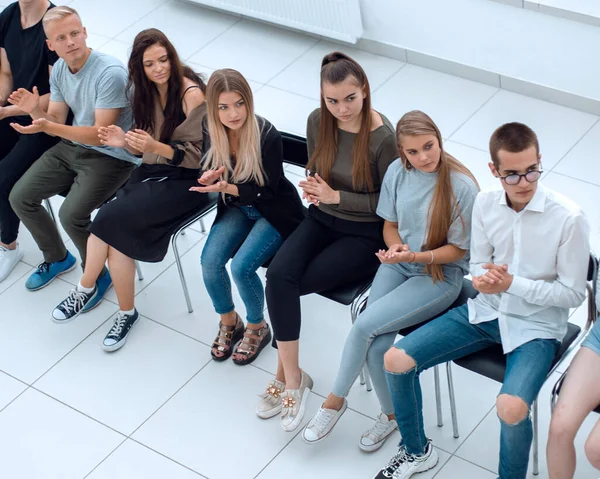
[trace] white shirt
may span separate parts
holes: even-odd
[[[538,184],[537,190],[528,205],[518,213],[508,206],[504,190],[480,192],[475,201],[472,221],[470,270],[473,276],[480,276],[488,271],[482,268],[485,263],[507,264],[509,273],[514,275],[512,283],[506,292],[498,294],[480,294],[468,303],[470,323],[475,324],[498,319],[503,351],[507,353],[534,339],[555,339],[561,342],[566,334],[569,309],[580,306],[585,298],[588,263],[590,251],[588,222],[581,208],[569,199]]]

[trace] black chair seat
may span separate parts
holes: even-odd
[[[501,345],[496,345],[453,361],[458,365],[469,370],[499,382],[503,383],[506,367],[506,361]],[[557,353],[553,362],[552,367],[560,360],[570,345],[574,342],[581,330],[582,329],[578,326],[568,322],[568,329],[565,337]]]
[[[471,280],[463,279],[463,285],[460,293],[458,297],[451,306],[437,316],[427,321],[405,328],[401,329],[398,334],[402,336],[406,336],[417,329],[435,319],[443,315],[450,310],[463,305],[466,304],[468,299],[471,298],[471,299],[477,296],[478,292],[472,285]]]
[[[352,282],[335,289],[319,293],[320,295],[338,303],[345,305],[350,305],[359,294],[369,288],[372,282],[373,278],[368,278],[358,281]]]

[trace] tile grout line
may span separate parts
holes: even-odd
[[[404,69],[408,64],[407,62],[401,62],[400,60],[396,60],[402,63],[402,65],[393,73],[387,78],[376,88],[371,91],[371,96],[372,96],[385,85],[394,77]],[[381,57],[384,58],[388,58],[386,57]],[[380,56],[382,55],[377,55]]]
[[[561,173],[550,170],[549,173],[571,179],[575,181],[581,182],[586,184],[592,186],[600,188],[600,185],[595,183],[571,176],[564,173]]]
[[[480,106],[464,121],[449,135],[447,137],[447,141],[453,141],[452,138],[454,134],[455,134],[468,122],[484,107],[497,95],[498,95],[502,88],[496,88],[496,91],[484,102]],[[466,146],[468,145],[463,145]]]
[[[187,62],[192,61],[191,58],[198,54],[203,50],[222,36],[237,25],[242,21],[243,17],[240,15],[238,19],[231,25],[217,35],[191,54],[184,60]]]
[[[550,172],[554,172],[554,170],[566,157],[590,132],[600,121],[600,117],[596,119],[596,120],[590,127],[568,150],[557,162],[549,171]],[[569,175],[564,175],[567,176]]]
[[[318,38],[310,47],[305,50],[291,61],[284,67],[278,72],[266,81],[264,84],[270,86],[269,83],[282,73],[293,64],[306,54],[322,41],[322,38]],[[311,38],[315,38],[310,36],[307,38]]]

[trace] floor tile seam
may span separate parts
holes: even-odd
[[[207,347],[211,348],[212,345],[205,342],[193,336],[182,331],[178,330],[155,319],[150,317],[146,314],[139,313],[144,318],[168,329],[183,336]]]
[[[549,173],[551,172],[552,174],[568,178],[577,181],[593,186],[598,187],[600,187],[600,185],[598,184],[568,175],[567,174],[554,171],[551,170]]]
[[[30,388],[35,391],[43,395],[76,412],[98,424],[103,426],[127,440],[128,434],[124,433],[94,417],[89,414],[84,412],[69,404],[63,400],[56,397],[51,394],[40,389],[32,385]]]
[[[0,296],[15,285],[18,282],[27,275],[30,271],[31,270],[27,270],[21,275],[16,278],[13,282],[9,283],[7,283],[8,285],[5,290],[0,293]],[[26,263],[22,260],[19,261],[31,268],[33,268],[27,263]]]
[[[489,154],[489,151],[487,150],[482,149],[475,146],[469,145],[469,144],[448,138],[447,137],[446,142],[450,142],[455,143],[462,146],[484,153]]]
[[[261,470],[255,475],[253,479],[259,479],[259,477],[282,452],[302,433],[303,427],[298,427],[298,430],[293,432],[291,439],[267,462]]]
[[[184,59],[186,62],[199,53],[226,33],[237,25],[242,21],[243,17],[239,14],[239,18],[231,25],[223,30],[223,31],[207,42],[202,46]],[[203,65],[213,68],[212,66],[201,63]],[[231,14],[230,14],[232,16],[236,16]]]
[[[402,63],[402,65],[388,77],[377,87],[371,91],[371,96],[372,96],[384,86],[394,77],[399,73],[406,67],[408,63],[407,62],[403,62],[399,60],[395,60]],[[382,58],[389,59],[388,57],[384,57],[382,56]],[[381,56],[382,55],[377,55],[377,56]]]
[[[295,95],[296,96],[314,101],[319,102],[319,98],[311,97],[307,95],[296,92],[272,85],[268,83],[266,83],[262,86],[267,86],[271,88],[275,89],[279,91]]]
[[[448,141],[453,141],[452,138],[461,128],[465,125],[481,110],[499,93],[502,89],[498,87],[490,87],[495,89],[494,93],[487,98],[489,99],[486,100],[465,120],[449,135],[447,137]],[[456,77],[459,78],[461,77]],[[488,86],[490,85],[485,85]]]
[[[267,85],[286,70],[286,69],[292,65],[313,48],[323,39],[320,35],[316,38],[310,35],[300,35],[305,37],[310,40],[311,38],[315,42],[308,48],[298,55],[285,66],[281,70],[275,74],[265,82],[260,82]]]
[[[10,401],[3,407],[0,410],[0,414],[7,408],[12,404],[19,398],[27,391],[32,387],[29,385],[28,384],[26,388],[18,394]]]
[[[211,363],[210,358],[203,366],[186,381],[172,394],[153,412],[138,426],[127,436],[129,439],[136,440],[132,437],[150,420],[172,399],[181,391],[193,380]],[[136,442],[140,442],[142,444],[138,439]]]
[[[550,172],[554,172],[554,171],[558,166],[569,154],[590,132],[600,121],[600,117],[599,116],[596,120],[574,144],[568,150],[555,164],[549,171]],[[569,175],[564,175],[567,176]]]
[[[115,313],[113,313],[106,318],[107,319],[102,320],[100,324],[87,335],[72,348],[66,353],[57,361],[53,364],[43,373],[36,379],[31,383],[31,387],[35,388],[36,383],[39,381],[70,354],[94,334],[103,327],[106,322],[110,320],[111,316]]]
[[[495,474],[497,473],[486,468],[474,463],[458,454],[459,449],[461,448],[474,433],[487,417],[495,408],[495,404],[484,414],[482,418],[473,428],[469,434],[465,438],[452,454],[450,459],[455,456],[460,459],[464,460],[470,463]]]
[[[134,438],[128,437],[127,439],[155,453],[176,464],[186,469],[202,478],[209,479],[208,476],[206,476],[186,465],[176,460],[157,450],[145,444]]]
[[[127,45],[127,43],[117,39],[117,37],[123,33],[134,25],[148,16],[160,8],[166,5],[173,3],[173,1],[171,0],[165,3],[161,3],[157,2],[156,8],[153,8],[144,15],[136,17],[135,21],[128,25],[122,30],[112,37],[111,39]]]
[[[100,466],[116,451],[127,441],[127,438],[124,438],[113,450],[109,452],[109,454],[105,457],[97,464],[85,475],[83,479],[87,478]]]

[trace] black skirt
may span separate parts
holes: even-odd
[[[132,173],[128,183],[118,191],[115,198],[101,207],[89,228],[90,233],[96,236],[126,256],[144,262],[161,262],[167,252],[170,239],[180,225],[197,212],[205,208],[212,199],[206,194],[188,191],[190,187],[197,186],[198,170],[174,167],[167,165],[149,165],[143,164]]]

